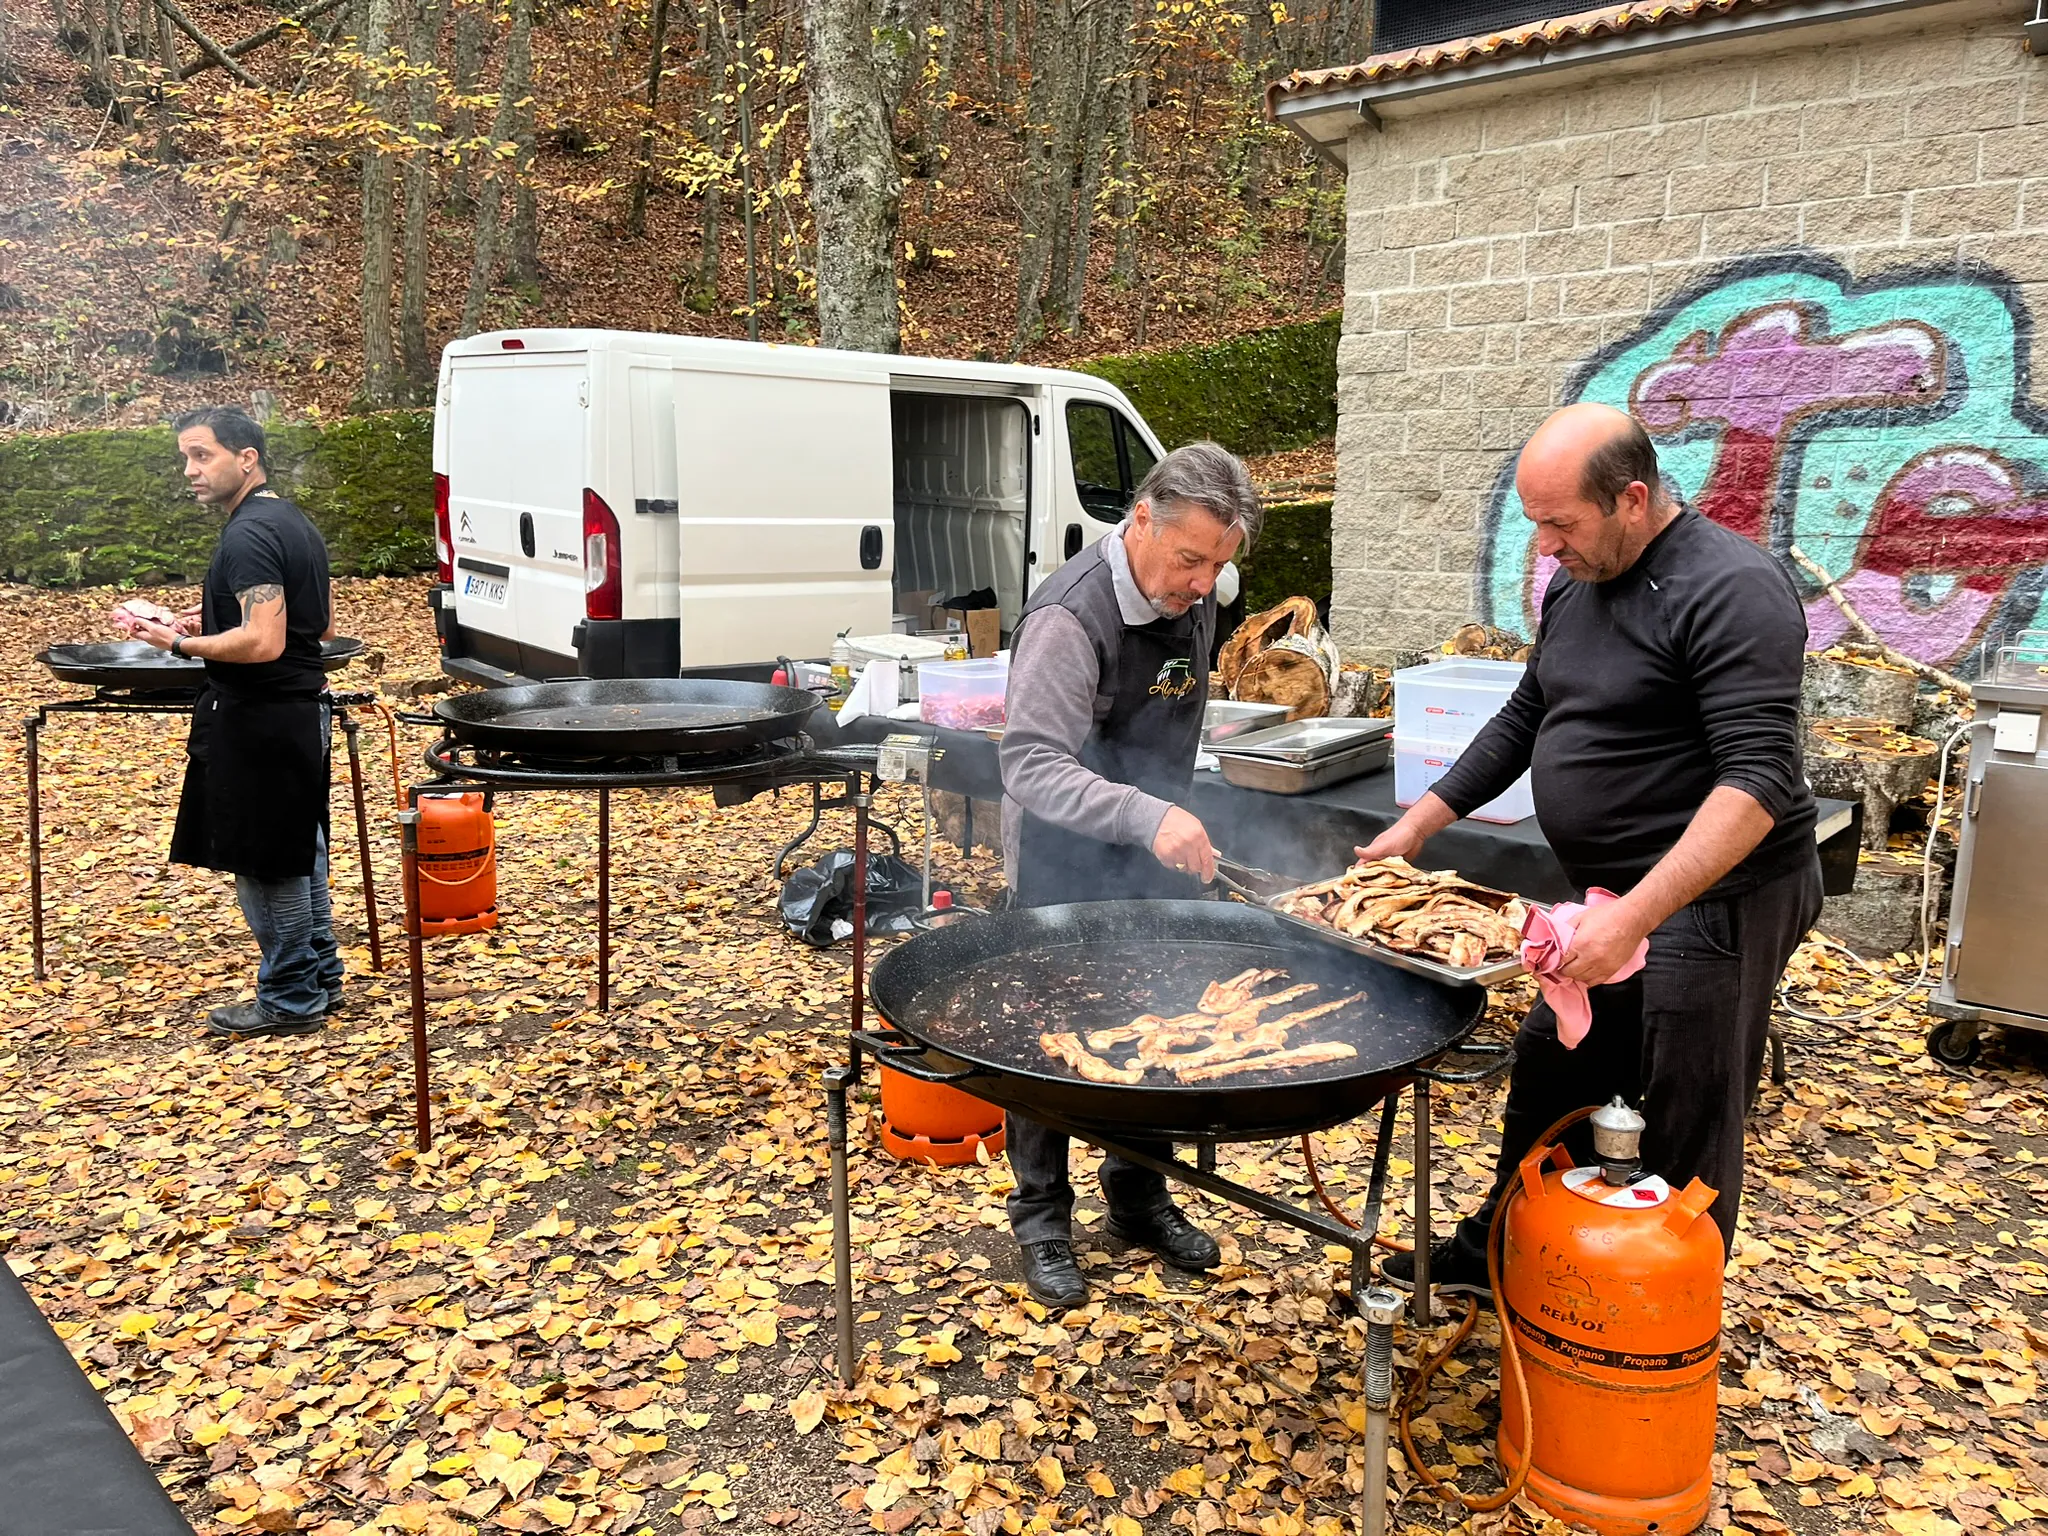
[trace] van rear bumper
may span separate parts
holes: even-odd
[[[450,676],[488,686],[507,686],[563,678],[661,677],[679,674],[679,632],[676,619],[580,622],[572,632],[573,654],[559,653],[459,624],[450,587],[438,585],[430,590],[429,600],[442,653],[441,670]]]
[[[576,625],[571,638],[579,659],[581,675],[597,678],[642,677],[676,677],[680,666],[680,632],[676,618],[601,621],[588,619]]]

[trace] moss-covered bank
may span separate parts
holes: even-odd
[[[195,504],[186,492],[172,432],[167,427],[18,438],[0,443],[0,576],[40,584],[115,584],[195,580],[202,574],[220,528],[220,515]],[[432,559],[431,413],[414,411],[361,416],[323,425],[283,424],[267,433],[273,484],[299,502],[322,529],[338,573],[373,574],[420,569]]]
[[[1302,447],[1333,435],[1336,428],[1336,351],[1342,316],[1334,313],[1319,320],[1268,329],[1209,346],[1102,358],[1076,366],[1122,388],[1166,446],[1207,437],[1244,456]]]
[[[169,429],[84,432],[0,441],[0,577],[42,584],[113,584],[192,580],[202,575],[220,520],[187,496]],[[1204,347],[1099,359],[1082,367],[1126,391],[1165,444],[1210,437],[1245,455],[1299,447],[1334,433],[1337,315]],[[269,434],[274,483],[306,508],[325,534],[337,572],[373,574],[424,568],[432,556],[431,412],[407,411],[276,427]],[[1320,585],[1285,585],[1284,591],[1329,591],[1327,505],[1319,519],[1276,515],[1269,534],[1275,552],[1254,562],[1284,584],[1305,577]]]
[[[1332,595],[1331,529],[1331,500],[1276,504],[1268,509],[1257,546],[1240,562],[1248,614],[1262,611],[1290,596],[1307,596],[1321,605]]]

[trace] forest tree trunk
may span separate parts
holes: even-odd
[[[699,54],[705,61],[706,80],[705,103],[700,116],[700,141],[709,154],[723,160],[726,141],[726,88],[729,57],[717,0],[703,0],[699,8]],[[689,300],[691,307],[708,312],[716,306],[721,264],[722,176],[706,176],[701,190],[700,245],[695,290]]]
[[[363,356],[362,400],[373,409],[397,404],[398,382],[392,332],[393,228],[393,179],[390,158],[373,142],[365,142],[361,154],[360,178],[362,247],[360,303]],[[373,70],[388,66],[393,0],[364,0],[359,47]],[[390,109],[395,92],[378,75],[366,75],[359,94],[369,116],[388,122],[393,115]]]
[[[668,0],[652,0],[645,105],[645,121],[642,126],[626,225],[627,234],[635,238],[644,237],[645,215],[657,121],[669,7]]]
[[[884,22],[869,0],[809,0],[804,12],[808,44],[811,193],[817,233],[817,285],[820,340],[825,346],[894,353],[901,345],[895,265],[901,186],[891,130],[892,84],[900,84],[914,43],[908,27]]]
[[[458,328],[461,338],[477,332],[495,277],[500,230],[503,219],[504,177],[499,168],[505,164],[494,153],[495,147],[511,140],[516,130],[516,100],[513,50],[508,39],[496,111],[490,134],[490,144],[482,153],[485,169],[478,195],[471,275]]]
[[[506,90],[513,103],[514,176],[510,252],[512,281],[529,291],[538,288],[541,274],[535,167],[537,153],[531,41],[535,0],[512,0],[506,69]]]
[[[405,51],[411,66],[405,90],[410,134],[423,142],[409,150],[404,163],[404,205],[399,343],[399,357],[409,403],[419,404],[431,398],[435,370],[428,349],[426,310],[429,270],[429,216],[436,193],[435,180],[441,135],[435,110],[435,74],[427,72],[438,66],[441,34],[446,14],[444,0],[412,0]]]
[[[446,205],[450,215],[461,216],[476,212],[476,200],[472,182],[471,163],[476,153],[469,142],[477,132],[475,111],[466,99],[474,94],[480,77],[487,13],[482,0],[458,0],[455,16],[452,88],[459,102],[450,120],[449,135],[456,147],[456,162],[448,181]]]

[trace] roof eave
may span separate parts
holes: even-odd
[[[1762,35],[1810,25],[1884,15],[1948,2],[1944,0],[1797,0],[1787,4],[1722,16],[1680,26],[1640,28],[1617,34],[1550,47],[1540,42],[1507,54],[1425,72],[1396,75],[1384,80],[1349,82],[1315,90],[1285,93],[1276,88],[1268,93],[1273,121],[1294,131],[1320,153],[1342,166],[1345,162],[1341,147],[1361,121],[1376,127],[1381,109],[1432,95],[1476,86],[1513,84],[1534,77],[1553,78],[1568,71],[1650,55],[1674,48]]]

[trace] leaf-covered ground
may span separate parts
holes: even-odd
[[[1096,1303],[1060,1317],[1022,1299],[1003,1222],[1004,1167],[928,1170],[889,1161],[862,1124],[855,1166],[863,1374],[851,1393],[832,1378],[826,1152],[819,1075],[844,1027],[848,957],[788,941],[771,920],[769,859],[802,820],[795,795],[721,812],[691,793],[620,795],[614,1009],[593,1012],[593,807],[571,795],[518,796],[502,807],[501,928],[433,944],[430,970],[439,1140],[427,1157],[411,1149],[402,971],[369,976],[353,850],[335,857],[338,915],[352,972],[347,1013],[321,1035],[216,1048],[197,1033],[205,1008],[247,993],[255,955],[223,880],[163,862],[182,759],[177,720],[64,717],[44,738],[51,976],[29,974],[18,731],[9,731],[0,1039],[0,1246],[199,1531],[842,1531],[1337,1534],[1355,1514],[1360,1330],[1333,1305],[1342,1269],[1299,1234],[1196,1199],[1227,1255],[1216,1276],[1192,1281],[1105,1246],[1092,1179],[1081,1203]],[[1972,1076],[1950,1076],[1922,1054],[1926,1015],[1911,1005],[1850,1026],[1787,1025],[1793,1080],[1764,1092],[1753,1122],[1747,1224],[1729,1272],[1717,1529],[1953,1536],[1964,1530],[2040,1529],[2048,1510],[2048,1406],[2042,1405],[2045,1052],[2033,1038],[1996,1034]],[[1497,1390],[1490,1317],[1452,1364],[1416,1434],[1429,1462],[1489,1489]],[[6,591],[0,693],[12,716],[66,691],[31,661],[44,642],[93,635],[110,594]],[[382,686],[436,672],[419,582],[345,582],[342,629],[372,640]],[[1467,1205],[1488,1171],[1496,1090],[1439,1095],[1441,1203]],[[1815,947],[1794,966],[1807,1005],[1853,1009],[1900,984]],[[1227,1149],[1225,1170],[1294,1199],[1310,1198],[1297,1146]],[[1369,1147],[1343,1129],[1317,1139],[1333,1195],[1356,1212]],[[379,889],[397,891],[384,755],[371,749]],[[1401,1528],[1441,1531],[1460,1521],[1396,1466]],[[942,847],[944,871],[986,893],[996,871]],[[1542,1530],[1542,1516],[1517,1507],[1476,1530]],[[894,799],[887,813],[914,835],[917,810]]]

